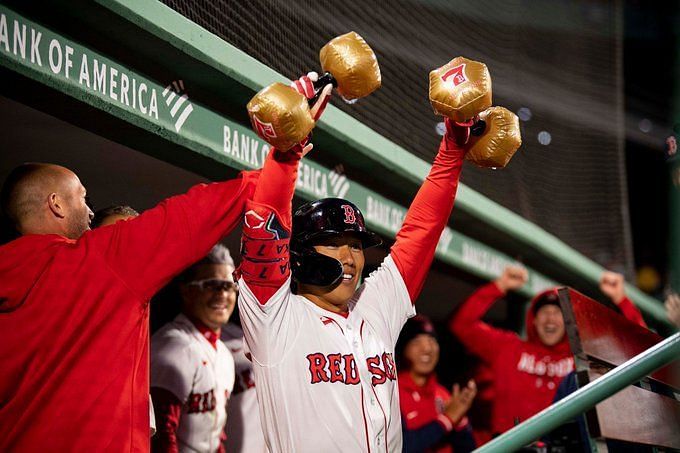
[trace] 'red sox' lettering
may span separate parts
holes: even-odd
[[[325,355],[322,353],[307,354],[308,366],[310,373],[310,383],[315,384],[323,382],[328,382],[333,383],[340,382],[346,385],[357,385],[360,381],[359,372],[353,354],[342,355],[338,353]],[[367,359],[368,368],[372,375],[372,384],[377,385],[382,384],[389,380],[392,381],[396,380],[396,367],[392,354],[386,352],[381,355],[372,356]]]
[[[204,393],[191,393],[188,398],[187,402],[188,408],[188,413],[200,413],[209,412],[214,410],[216,406],[216,398],[214,392],[214,388],[209,391]]]

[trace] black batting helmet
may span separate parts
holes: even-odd
[[[350,233],[361,239],[363,248],[373,247],[382,243],[380,237],[366,229],[362,213],[354,204],[346,200],[337,198],[327,198],[305,204],[295,211],[293,218],[292,236],[290,245],[291,253],[291,268],[294,279],[299,282],[319,286],[329,286],[334,284],[341,278],[343,269],[342,265],[338,260],[318,253],[312,246],[318,241],[343,234]]]

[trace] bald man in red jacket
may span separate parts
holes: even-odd
[[[238,178],[227,182],[197,185],[185,194],[170,198],[133,219],[90,230],[91,212],[86,203],[86,191],[75,173],[63,167],[47,164],[25,164],[15,169],[5,181],[0,199],[3,212],[22,236],[0,247],[0,436],[0,451],[50,451],[135,452],[149,450],[149,301],[152,295],[179,272],[206,254],[210,248],[239,223],[246,200],[252,193],[259,173],[246,171]]]

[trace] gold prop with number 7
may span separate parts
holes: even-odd
[[[521,144],[521,135],[517,115],[502,107],[492,107],[492,86],[490,74],[485,64],[462,57],[456,57],[445,65],[430,72],[429,98],[435,113],[449,118],[455,122],[471,124],[469,141],[464,145],[467,151],[465,158],[479,166],[493,168],[501,168],[506,166]]]

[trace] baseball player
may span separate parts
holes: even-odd
[[[234,361],[232,355],[220,339],[220,330],[232,314],[236,300],[236,286],[233,280],[234,263],[227,248],[218,243],[206,257],[186,270],[180,277],[180,290],[182,301],[182,311],[177,317],[154,334],[151,341],[151,391],[155,406],[158,432],[152,440],[153,451],[171,452],[184,451],[216,452],[224,450],[221,443],[226,419],[226,403],[234,384]]]
[[[415,198],[387,258],[357,289],[364,265],[364,249],[381,244],[380,238],[366,229],[362,214],[352,202],[340,199],[325,199],[306,204],[292,214],[291,204],[300,159],[312,146],[300,146],[287,153],[271,150],[252,199],[247,203],[243,233],[239,307],[246,340],[247,353],[251,356],[257,385],[262,425],[268,447],[273,452],[397,452],[403,449],[394,350],[402,326],[415,312],[413,305],[423,285],[440,235],[451,213],[470,128],[446,120],[447,131],[430,172]],[[305,85],[312,82],[303,76],[299,84]]]

